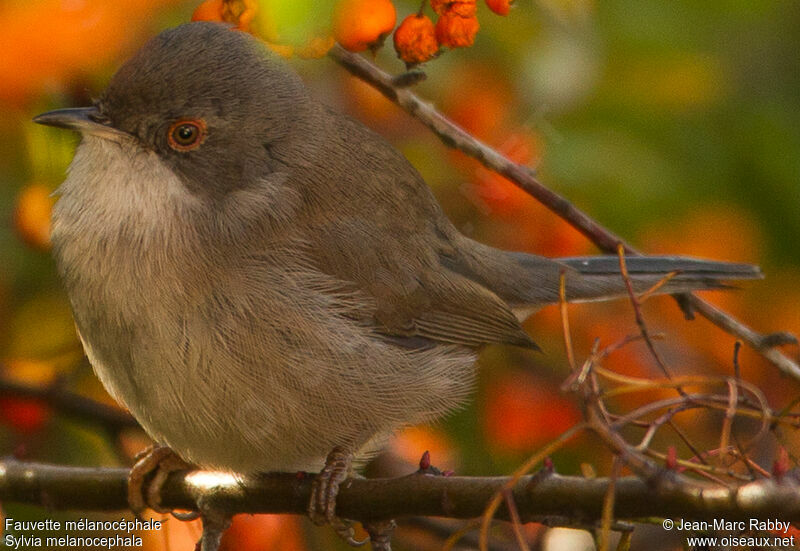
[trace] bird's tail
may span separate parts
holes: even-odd
[[[619,256],[572,257],[553,259],[525,253],[499,250],[462,237],[460,245],[463,255],[456,260],[443,257],[442,262],[447,268],[482,284],[508,303],[515,311],[530,313],[545,305],[559,302],[561,276],[563,273],[567,300],[576,302],[606,300],[628,296],[627,284],[621,273]],[[763,278],[760,268],[756,265],[715,261],[679,256],[630,256],[625,258],[625,265],[635,293],[643,293],[664,280],[655,292],[662,294],[731,287],[728,282]]]
[[[764,276],[758,266],[747,264],[715,261],[679,256],[634,256],[624,258],[629,280],[635,292],[642,293],[661,283],[655,292],[659,294],[668,294],[707,289],[731,288],[729,282],[743,280],[759,279]],[[567,299],[571,301],[584,301],[603,300],[628,295],[627,284],[621,273],[620,259],[616,256],[596,256],[561,258],[557,261],[575,271],[567,271],[565,278]]]

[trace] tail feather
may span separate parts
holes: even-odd
[[[525,271],[530,284],[518,287],[517,292],[507,298],[511,304],[537,307],[559,301],[559,270],[566,270],[565,277],[567,300],[575,302],[606,300],[623,297],[628,293],[625,281],[621,274],[619,257],[610,255],[605,256],[560,258],[551,260],[522,253],[509,253]],[[759,267],[754,265],[705,260],[679,256],[626,256],[626,266],[634,291],[640,293],[650,289],[671,273],[676,272],[667,282],[658,288],[657,294],[679,293],[707,289],[722,289],[731,287],[725,282],[742,280],[761,279],[763,275]]]
[[[764,277],[758,266],[747,264],[705,260],[695,258],[679,256],[633,256],[624,258],[627,270],[631,276],[642,274],[651,274],[663,276],[671,272],[677,272],[676,279],[701,279],[726,280],[759,279]],[[593,257],[577,257],[561,258],[557,260],[584,274],[620,274],[620,259],[616,256],[595,256]]]
[[[553,259],[520,252],[503,251],[463,238],[462,249],[467,253],[457,260],[444,256],[441,261],[447,269],[476,281],[494,292],[516,311],[532,312],[542,307],[559,301],[561,275],[564,274],[567,301],[592,301],[618,298],[627,296],[627,284],[621,275],[619,258],[615,255],[559,258]],[[624,260],[635,292],[640,293],[650,289],[670,273],[676,272],[667,282],[658,288],[657,294],[678,293],[706,289],[727,288],[726,282],[763,278],[761,270],[755,265],[706,260],[681,256],[629,256]]]
[[[754,265],[705,260],[688,257],[672,256],[643,256],[639,257],[626,257],[625,263],[634,291],[638,293],[646,291],[660,282],[670,274],[675,274],[657,289],[657,294],[665,294],[687,292],[706,289],[721,289],[730,288],[729,281],[760,279],[763,275],[759,267]],[[560,258],[558,261],[577,271],[580,276],[571,282],[567,277],[567,295],[570,300],[579,301],[605,300],[627,294],[627,287],[621,273],[619,257],[615,256]]]

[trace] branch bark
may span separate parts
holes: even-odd
[[[800,484],[794,476],[785,476],[780,480],[760,480],[732,488],[680,484],[672,471],[662,471],[648,483],[637,477],[618,478],[614,485],[614,518],[618,520],[652,517],[678,517],[686,519],[705,519],[722,518],[735,520],[779,518],[784,521],[800,521]],[[510,478],[506,477],[447,477],[412,474],[404,477],[388,479],[349,479],[342,484],[337,501],[337,513],[344,518],[365,521],[421,515],[466,519],[480,516],[489,501]],[[5,460],[0,462],[0,500],[38,505],[53,509],[69,509],[91,511],[113,511],[127,509],[127,469],[71,467]],[[275,474],[238,478],[226,473],[194,471],[171,474],[162,493],[162,502],[166,507],[195,510],[199,499],[226,513],[274,513],[305,514],[310,496],[312,477],[299,478],[294,474]],[[552,517],[566,517],[578,522],[592,523],[601,520],[604,499],[610,483],[608,478],[590,479],[542,473],[521,478],[512,492],[522,522]],[[508,509],[501,507],[496,517],[509,521]]]
[[[565,198],[545,186],[535,178],[530,169],[512,161],[460,128],[432,106],[407,89],[398,87],[391,76],[363,57],[352,53],[337,45],[328,53],[334,60],[350,73],[366,82],[424,124],[448,146],[459,150],[481,162],[485,167],[504,176],[570,224],[606,253],[616,254],[618,245],[622,244],[627,255],[642,254],[614,233],[604,227]],[[786,333],[761,334],[720,309],[692,294],[676,295],[680,306],[689,312],[696,311],[723,330],[735,336],[760,353],[783,373],[800,381],[800,365],[775,348],[779,344],[797,343],[796,337]]]

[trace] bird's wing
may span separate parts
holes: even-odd
[[[479,283],[444,266],[436,248],[437,238],[425,239],[420,235],[403,235],[400,230],[393,233],[358,231],[366,226],[342,219],[318,225],[312,255],[318,269],[338,279],[352,284],[369,297],[372,311],[365,314],[363,321],[373,325],[376,331],[400,342],[417,343],[428,341],[463,345],[474,348],[493,343],[503,343],[532,348],[538,348],[520,325],[509,306],[494,293]]]
[[[305,156],[313,160],[337,158],[337,162],[327,162],[324,168],[305,171],[299,166],[294,167],[293,181],[303,193],[303,210],[295,219],[292,226],[309,246],[311,259],[320,271],[357,288],[368,296],[374,308],[364,320],[384,335],[413,342],[424,340],[478,347],[491,343],[507,343],[530,347],[536,346],[524,331],[506,303],[482,283],[448,268],[441,258],[459,254],[454,243],[456,231],[444,215],[430,190],[417,172],[397,150],[364,126],[342,115],[329,111],[319,124],[331,125],[323,143]]]

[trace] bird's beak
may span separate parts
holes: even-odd
[[[43,113],[33,118],[35,123],[56,127],[73,130],[86,134],[117,141],[124,137],[131,137],[127,133],[111,126],[95,107],[84,107],[82,108],[68,108],[55,110]]]

